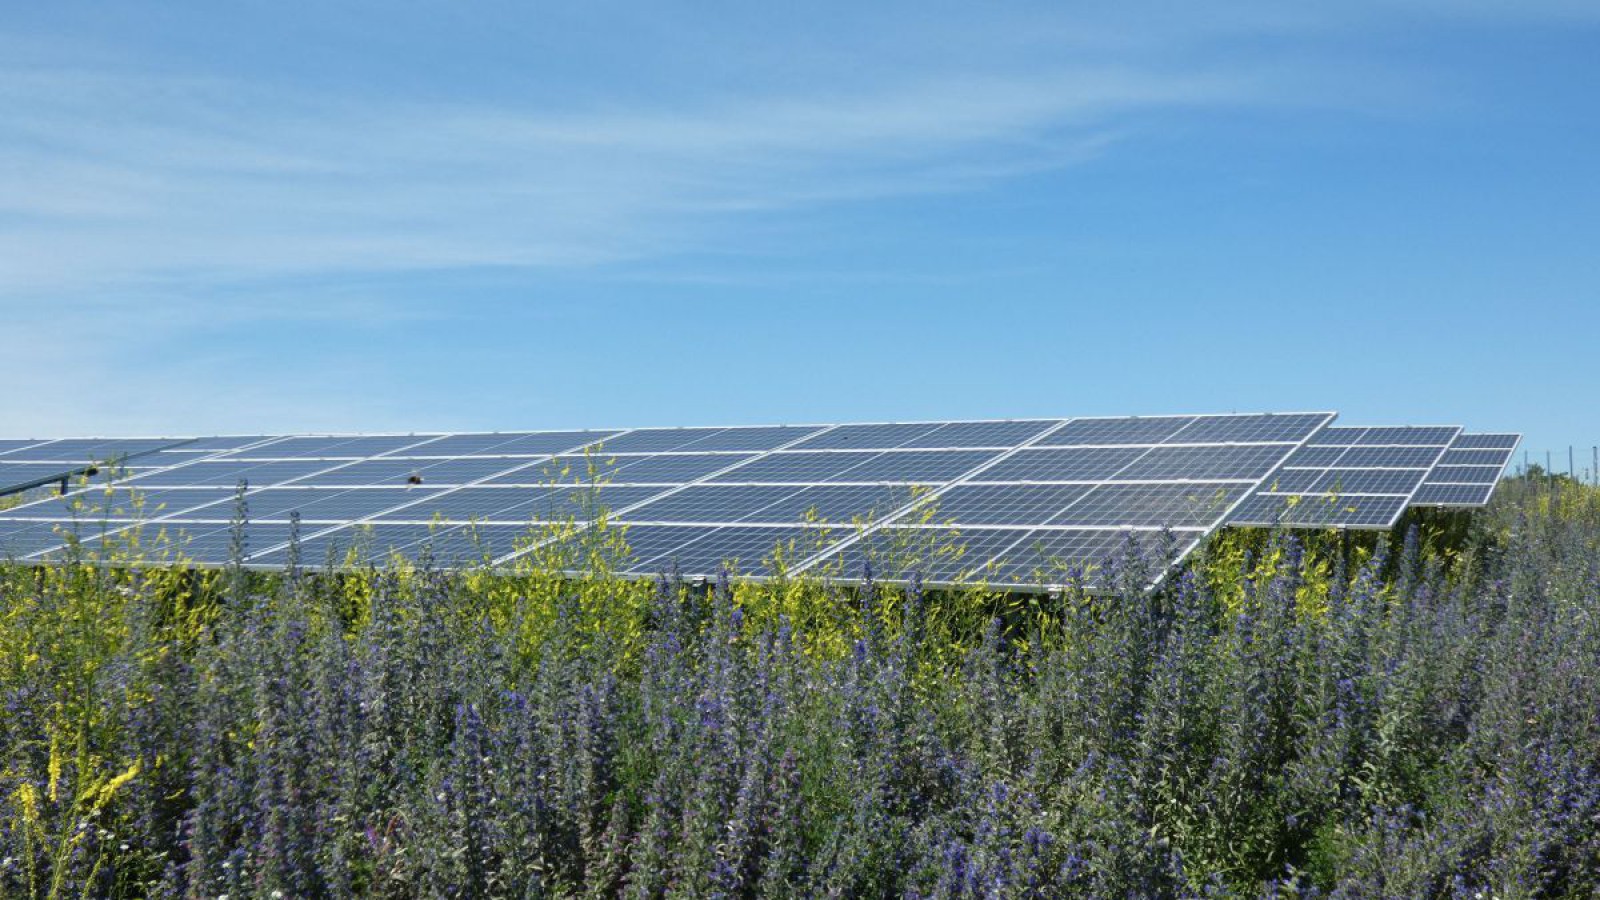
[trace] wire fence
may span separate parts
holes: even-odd
[[[1513,473],[1519,475],[1537,474],[1554,475],[1563,475],[1582,483],[1600,486],[1600,445],[1593,445],[1586,450],[1570,444],[1563,459],[1559,451],[1547,449],[1543,451],[1542,458],[1535,452],[1525,449],[1521,451],[1520,459],[1514,460]]]

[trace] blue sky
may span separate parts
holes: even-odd
[[[31,4],[0,20],[0,393],[0,432],[12,435],[474,429],[1335,409],[1347,424],[1460,422],[1476,429],[1525,430],[1532,451],[1600,440],[1600,7],[1592,3],[1410,0],[1301,10],[1285,3],[1119,4],[1100,11],[1057,4],[826,4],[774,11],[766,4],[340,4],[285,13],[282,3]]]

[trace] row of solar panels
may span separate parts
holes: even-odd
[[[41,561],[64,553],[63,526],[77,530],[90,547],[117,545],[137,535],[147,550],[158,533],[179,542],[186,557],[205,564],[225,561],[233,551],[234,485],[248,481],[247,562],[278,567],[295,551],[306,561],[366,562],[428,552],[441,561],[480,560],[503,565],[530,553],[570,556],[589,551],[600,510],[624,535],[628,550],[615,561],[621,571],[649,574],[673,565],[689,574],[711,574],[727,561],[752,574],[772,573],[776,547],[786,569],[856,575],[869,560],[883,574],[916,569],[934,583],[978,578],[997,584],[1037,583],[1064,568],[1094,563],[1124,544],[1153,557],[1180,558],[1218,527],[1229,524],[1388,527],[1412,504],[1482,505],[1516,446],[1516,436],[1462,435],[1459,428],[1331,428],[1331,413],[481,434],[251,437],[125,442],[0,442],[0,492],[15,471],[38,483],[42,466],[87,473],[86,453],[127,456],[120,466],[99,466],[84,488],[0,512],[0,553]],[[302,523],[291,552],[290,513]]]

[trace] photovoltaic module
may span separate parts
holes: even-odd
[[[511,565],[525,557],[571,559],[592,549],[596,533],[613,534],[616,570],[641,577],[672,569],[690,576],[712,576],[725,565],[745,577],[811,573],[847,578],[919,575],[930,584],[978,581],[998,586],[1050,586],[1077,569],[1092,583],[1100,561],[1131,548],[1161,566],[1177,562],[1222,526],[1388,529],[1412,505],[1471,507],[1486,504],[1520,439],[1516,434],[1465,434],[1456,426],[1352,428],[1332,426],[1333,412],[491,433],[326,435],[0,441],[0,495],[60,484],[62,492],[0,511],[0,556],[31,563],[133,544],[154,558],[165,552],[197,565],[219,565],[239,553],[250,567],[283,567],[295,553],[302,564],[362,565],[425,555],[437,565]],[[240,484],[246,517],[236,529]]]

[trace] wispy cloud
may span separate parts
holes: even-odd
[[[7,73],[0,143],[0,208],[12,225],[0,228],[0,277],[9,296],[163,281],[487,265],[579,266],[664,252],[696,242],[729,216],[909,193],[957,189],[1086,159],[1103,150],[1118,116],[1145,109],[1238,101],[1252,89],[1232,76],[1080,68],[1022,79],[954,78],[846,96],[776,96],[706,108],[555,114],[503,105],[353,104],[243,90],[226,83],[119,77],[60,70]]]

